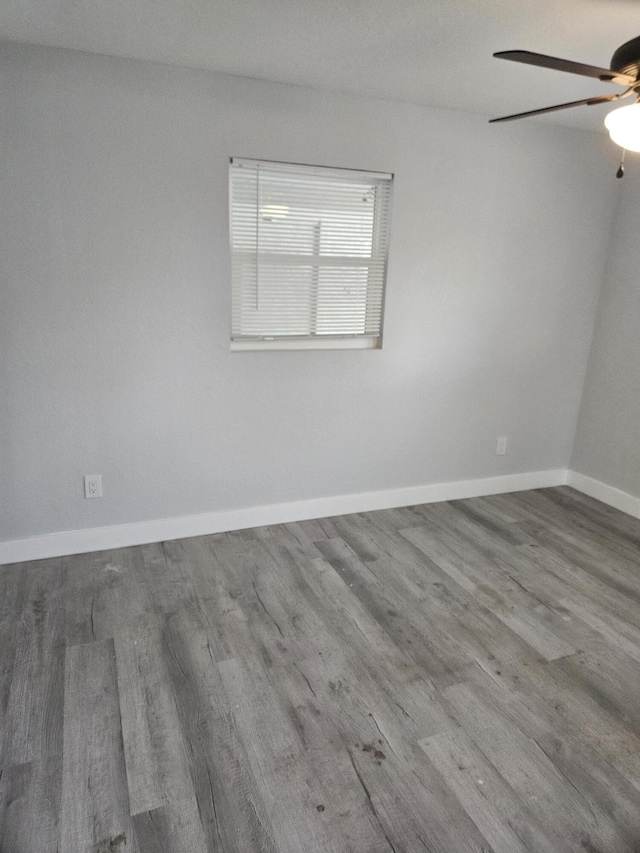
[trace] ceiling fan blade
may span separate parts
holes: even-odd
[[[612,94],[614,95],[595,96],[597,97],[571,102],[565,103],[502,117],[490,120],[490,123],[508,121],[522,118],[570,108],[585,105],[592,105],[620,99],[620,95]]]
[[[493,53],[494,57],[522,63],[586,76],[621,85],[629,85],[636,82],[636,78],[631,75],[606,69],[523,50],[512,50]]]

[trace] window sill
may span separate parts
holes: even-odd
[[[381,349],[381,338],[377,336],[368,336],[353,338],[315,338],[256,340],[231,341],[230,351],[263,351],[272,350],[276,351],[293,350],[329,350],[352,349]]]

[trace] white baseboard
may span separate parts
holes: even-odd
[[[23,539],[0,542],[0,565],[117,548],[282,523],[427,503],[556,486],[567,483],[566,469],[549,470],[362,493],[320,498],[227,511],[54,533]]]
[[[580,473],[569,470],[567,474],[567,485],[568,485],[583,493],[636,518],[640,518],[640,498],[600,481]]]

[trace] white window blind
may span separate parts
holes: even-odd
[[[233,158],[230,170],[230,224],[232,261],[232,348],[267,348],[305,343],[336,346],[379,346],[381,341],[386,267],[390,221],[391,175],[259,161]]]

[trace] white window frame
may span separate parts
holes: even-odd
[[[381,348],[390,230],[390,218],[393,174],[239,158],[231,158],[229,176],[230,237],[232,264],[232,317],[231,350],[354,349]],[[267,175],[290,205],[280,209],[294,210],[305,190],[304,180],[307,175],[311,186],[317,189],[317,181],[329,186],[329,194],[352,183],[360,190],[363,186],[371,193],[372,211],[364,216],[354,207],[349,208],[343,246],[339,219],[332,218],[333,210],[319,220],[318,231],[325,225],[324,233],[333,231],[333,249],[326,240],[324,254],[320,243],[298,254],[295,235],[291,244],[280,250],[278,239],[265,249],[260,249],[260,234],[278,233],[265,231],[265,223],[273,222],[263,214],[272,206],[261,201],[260,178]],[[256,316],[260,290],[260,270],[265,281],[271,271],[268,321],[277,325],[281,301],[284,315],[291,310],[310,328],[303,334],[286,331],[286,318],[278,331]],[[346,333],[318,331],[319,323],[314,312],[323,286],[318,281],[324,270],[328,285],[324,286],[325,312],[323,321],[326,329],[349,328]],[[298,288],[297,269],[300,273],[300,285],[306,287],[310,304],[308,308],[300,307],[304,300],[295,295],[292,303],[287,301],[287,286]],[[352,248],[348,233],[350,217],[355,217],[357,233]],[[346,303],[330,299],[333,294],[351,286]],[[308,211],[315,212],[316,197],[311,189]],[[290,201],[286,195],[288,180],[296,182]],[[256,189],[247,191],[255,174]],[[340,277],[340,270],[345,270],[344,284]],[[362,331],[352,331],[361,322]],[[256,309],[246,307],[255,300]],[[354,204],[347,194],[347,204]]]

